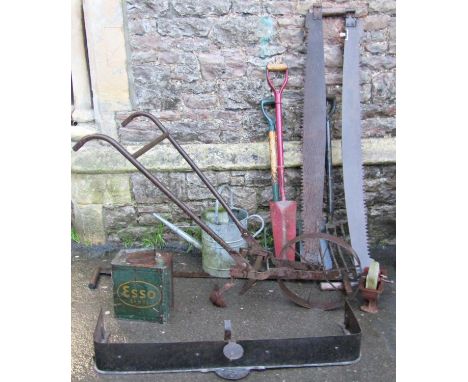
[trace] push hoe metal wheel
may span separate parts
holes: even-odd
[[[351,246],[341,238],[325,233],[307,233],[298,236],[286,244],[282,250],[282,256],[289,251],[295,251],[296,257],[304,261],[291,263],[291,266],[311,272],[321,272],[323,276],[321,279],[331,285],[332,289],[340,290],[332,280],[336,280],[337,271],[340,276],[341,282],[347,298],[354,297],[358,289],[352,290],[353,282],[358,281],[360,274],[360,265],[359,258]],[[317,283],[310,280],[296,280],[278,279],[279,286],[284,295],[298,305],[307,308],[317,308],[325,310],[330,310],[337,309],[343,306],[342,297],[338,297],[335,301],[330,301],[329,296],[322,303],[317,293],[313,293],[317,287]],[[304,260],[303,250],[306,244],[312,243],[315,247],[319,248],[319,256],[321,261],[318,265]],[[327,270],[325,258],[327,256],[332,259],[332,264]]]

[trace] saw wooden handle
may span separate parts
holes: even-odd
[[[283,72],[287,70],[288,68],[286,64],[282,63],[269,63],[271,64],[267,64],[267,68],[269,71],[276,72]]]

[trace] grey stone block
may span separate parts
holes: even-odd
[[[375,75],[372,80],[372,97],[374,102],[389,102],[394,103],[395,99],[396,82],[395,73],[394,71],[390,72],[382,72]]]
[[[221,83],[219,97],[221,102],[221,106],[229,110],[240,110],[244,109],[257,108],[260,100],[258,95],[263,93],[261,91],[265,86],[264,81],[258,80],[250,81],[250,82],[234,80],[226,80]]]
[[[372,13],[385,13],[389,14],[394,15],[396,11],[396,1],[394,0],[373,0],[369,1],[369,12]]]
[[[158,19],[157,24],[157,31],[161,36],[178,37],[206,37],[209,33],[213,26],[213,20],[209,19],[205,19],[204,22],[200,22],[199,18],[192,17],[188,18],[184,18],[170,19],[162,18]]]
[[[219,16],[226,15],[229,11],[231,7],[231,0],[208,0],[198,1],[176,0],[172,0],[171,2],[174,9],[176,13],[180,16],[187,16],[192,17],[197,16],[201,17],[208,16]]]
[[[370,15],[365,18],[364,21],[363,29],[366,31],[374,31],[383,29],[387,27],[391,18],[389,15],[383,14],[379,14],[375,15]]]
[[[244,176],[245,182],[246,185],[251,186],[266,186],[271,184],[271,176],[269,171],[261,171],[257,170],[259,171],[247,171]]]
[[[365,49],[369,52],[372,53],[376,53],[380,54],[386,52],[388,48],[388,43],[385,41],[382,41],[378,42],[370,42],[365,45]]]
[[[395,103],[379,103],[373,102],[375,103],[370,103],[362,105],[362,116],[363,120],[370,118],[377,117],[395,117],[396,113],[396,107]]]
[[[324,44],[324,52],[325,66],[328,68],[341,68],[343,64],[343,48],[339,45]]]
[[[362,66],[367,67],[374,70],[387,70],[395,68],[396,64],[396,60],[394,56],[384,55],[378,55],[380,56],[365,54],[364,55],[361,60]]]
[[[263,4],[267,13],[274,15],[284,15],[293,14],[295,10],[295,2],[290,1],[272,0],[263,0]]]
[[[164,15],[168,12],[169,8],[169,0],[126,0],[124,3],[126,4],[128,16],[143,18],[148,18],[160,16]]]
[[[108,231],[113,231],[124,228],[136,222],[136,214],[134,206],[104,206],[103,211],[103,216],[104,228]]]
[[[274,20],[267,16],[262,17],[254,16],[231,16],[233,17],[220,19],[215,22],[209,37],[214,42],[219,46],[224,47],[249,46],[256,44],[262,44],[267,45],[275,42],[276,28]]]
[[[191,95],[184,95],[183,99],[185,106],[191,109],[211,109],[217,106],[218,101],[218,97],[214,94],[204,94],[200,95],[200,94],[195,95],[189,94]]]
[[[130,178],[132,190],[135,201],[140,204],[157,203],[166,203],[170,200],[155,186],[145,177],[139,173],[135,174],[132,174]],[[178,198],[182,199],[186,197],[186,192],[187,186],[184,173],[164,173],[153,173],[154,176],[160,181]]]
[[[383,137],[388,136],[395,127],[395,118],[374,117],[376,118],[369,118],[362,121],[362,137]]]
[[[219,53],[199,53],[198,58],[200,65],[202,75],[204,80],[212,80],[220,77],[224,74],[226,69],[225,60],[223,56]]]
[[[262,3],[257,0],[233,0],[232,3],[232,10],[234,13],[247,14],[258,14],[262,12]]]
[[[372,87],[371,84],[365,84],[361,85],[361,91],[360,95],[361,99],[361,102],[366,102],[370,101],[371,97],[371,91]]]

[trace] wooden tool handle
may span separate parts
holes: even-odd
[[[269,71],[276,72],[283,72],[287,70],[288,68],[286,64],[282,63],[269,63],[271,64],[267,64],[267,68]]]

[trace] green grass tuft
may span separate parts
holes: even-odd
[[[152,247],[156,249],[161,249],[165,246],[166,242],[164,238],[164,232],[165,226],[161,223],[157,226],[156,226],[154,230],[146,234],[143,238],[142,243],[144,247]]]
[[[189,227],[185,230],[187,234],[188,234],[194,238],[196,240],[201,243],[202,241],[202,230],[200,227],[196,226],[197,227]],[[187,253],[191,252],[193,249],[193,245],[190,243],[188,243],[188,246],[186,252]]]
[[[125,235],[121,237],[120,238],[122,243],[124,247],[125,248],[129,248],[133,247],[135,243],[135,239],[131,236],[129,235]]]
[[[269,250],[273,249],[274,245],[273,237],[272,233],[272,229],[271,225],[265,225],[265,227],[263,235],[263,245],[265,249]]]
[[[71,230],[71,240],[76,243],[79,244],[81,243],[81,239],[79,235],[74,227],[72,227]]]

